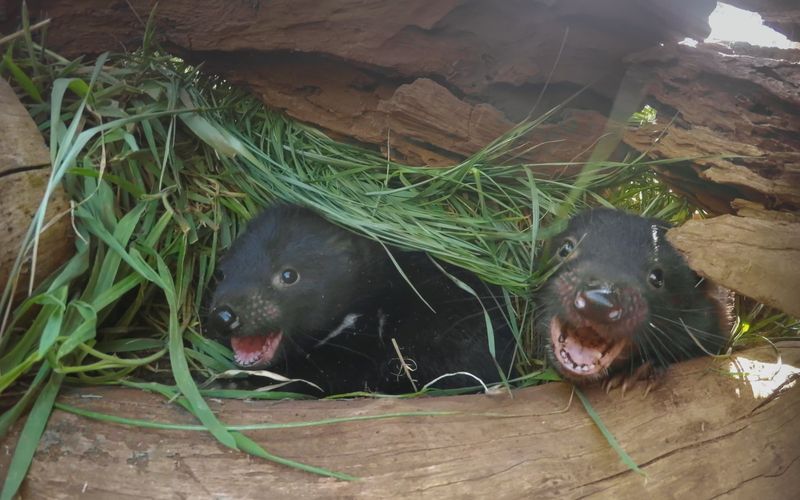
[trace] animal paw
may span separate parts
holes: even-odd
[[[632,372],[623,372],[615,374],[608,378],[603,382],[602,387],[608,395],[613,389],[620,388],[621,396],[624,397],[626,392],[641,381],[645,383],[643,398],[647,396],[661,381],[666,373],[666,369],[662,367],[656,367],[650,363],[644,363],[638,367]]]

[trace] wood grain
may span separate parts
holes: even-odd
[[[795,316],[800,315],[800,223],[786,220],[772,220],[726,215],[706,220],[692,220],[668,232],[668,240],[685,254],[691,267],[705,276],[726,287]]]
[[[800,371],[800,341],[780,344],[783,364],[776,364],[776,351],[761,349],[736,354],[734,369],[730,359],[698,359],[673,367],[663,384],[644,399],[637,388],[622,398],[618,392],[607,395],[595,387],[584,391],[604,422],[646,474],[645,478],[625,468],[576,399],[570,406],[570,386],[558,383],[516,391],[512,395],[479,395],[409,400],[292,401],[272,402],[215,401],[212,408],[228,424],[292,422],[403,411],[447,410],[461,412],[453,416],[407,417],[320,426],[246,432],[273,453],[360,477],[355,483],[323,478],[252,458],[220,446],[207,433],[149,430],[99,422],[55,410],[22,490],[22,498],[346,498],[576,498],[590,497],[613,498],[765,498],[791,498],[796,494],[800,472],[800,388],[789,380]],[[117,415],[163,421],[192,423],[192,419],[176,406],[145,392],[114,388],[70,389],[60,400],[71,405]],[[1,471],[5,471],[14,436],[2,445]]]
[[[50,154],[34,121],[17,98],[13,89],[5,80],[0,79],[0,149],[0,269],[0,291],[5,286],[33,216],[40,204],[50,175]],[[73,234],[69,216],[61,218],[41,233],[37,258],[36,283],[46,277],[66,261],[73,253]],[[65,191],[59,186],[51,198],[46,214],[46,223],[57,215],[69,211],[69,201]],[[30,267],[30,251],[20,275],[14,299],[16,303],[27,296]]]

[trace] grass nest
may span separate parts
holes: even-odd
[[[0,392],[15,394],[14,403],[0,418],[0,437],[30,408],[2,495],[9,498],[22,481],[61,386],[65,384],[123,384],[157,392],[185,407],[224,445],[297,468],[345,479],[349,476],[273,456],[243,434],[222,424],[210,410],[203,397],[288,398],[288,393],[200,389],[196,383],[235,368],[228,348],[202,336],[198,313],[218,255],[228,247],[252,215],[270,202],[281,201],[309,206],[348,229],[397,247],[426,251],[436,258],[465,268],[502,287],[518,339],[530,338],[533,313],[529,295],[547,275],[535,265],[540,243],[549,230],[540,230],[541,221],[557,222],[585,204],[610,204],[680,223],[695,210],[656,179],[642,156],[622,162],[591,161],[576,176],[554,179],[542,173],[571,162],[530,165],[519,160],[527,148],[526,134],[558,112],[558,107],[518,126],[462,162],[442,169],[398,164],[372,151],[332,140],[324,134],[269,110],[252,96],[167,54],[146,47],[132,54],[103,55],[93,62],[70,61],[33,43],[29,34],[6,51],[0,70],[16,87],[50,147],[52,174],[0,301]],[[19,273],[46,225],[47,199],[60,184],[72,200],[71,210],[58,216],[71,218],[76,236],[74,256],[18,305],[11,305],[12,290],[29,285],[19,282]],[[547,377],[533,361],[526,382]],[[784,318],[761,314],[772,325]]]

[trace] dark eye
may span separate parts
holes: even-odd
[[[287,269],[282,271],[280,277],[280,281],[284,284],[289,285],[293,284],[299,280],[299,274],[295,270],[291,269]]]
[[[574,242],[570,239],[566,239],[559,248],[557,252],[558,256],[563,259],[570,255],[574,250]]]
[[[216,269],[213,274],[212,276],[214,281],[216,282],[220,282],[224,280],[225,276],[224,272],[220,269]]]
[[[648,276],[648,283],[655,288],[661,288],[664,283],[663,272],[660,268],[656,268],[651,270]]]

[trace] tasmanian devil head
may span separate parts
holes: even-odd
[[[702,279],[690,269],[682,257],[665,239],[666,223],[609,209],[594,209],[573,217],[565,231],[550,242],[551,252],[559,266],[539,295],[543,311],[538,327],[545,337],[548,356],[558,371],[572,380],[595,380],[626,369],[632,374],[645,364],[659,371],[674,362],[708,353],[717,354],[728,340],[725,308],[714,285]]]
[[[312,347],[339,325],[355,318],[368,307],[376,290],[380,290],[388,269],[386,256],[377,244],[338,227],[308,210],[292,206],[273,206],[249,222],[247,229],[218,263],[217,283],[211,297],[205,324],[206,331],[212,335],[229,338],[238,365],[252,368],[265,366],[291,351],[302,352]]]

